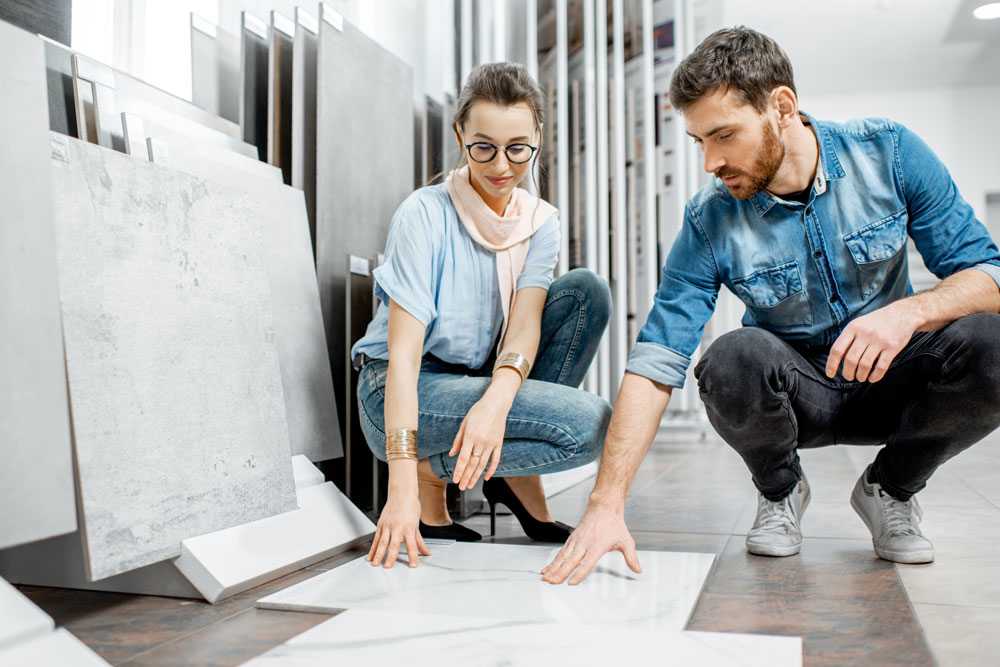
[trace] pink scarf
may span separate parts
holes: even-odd
[[[516,295],[516,284],[524,265],[531,236],[557,212],[557,208],[519,188],[515,188],[503,216],[497,215],[483,200],[471,185],[468,164],[459,170],[450,172],[446,180],[447,189],[461,221],[472,239],[481,246],[495,253],[503,316],[503,324],[500,340],[502,344]],[[530,211],[529,215],[522,215],[522,211]]]

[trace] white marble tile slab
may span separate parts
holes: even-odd
[[[109,664],[63,627],[45,635],[0,651],[0,665],[7,667],[92,667],[105,666]]]
[[[517,545],[455,543],[449,546],[433,546],[431,557],[422,557],[419,566],[411,569],[402,562],[390,569],[370,566],[363,557],[302,583],[259,600],[259,608],[315,611],[342,609],[369,609],[422,614],[447,614],[514,621],[603,623],[665,629],[681,629],[686,624],[714,559],[714,554],[639,551],[643,574],[632,574],[619,553],[607,554],[582,584],[555,586],[542,581],[540,571],[558,553],[557,547]]]
[[[49,138],[44,47],[38,38],[0,21],[0,87],[4,101],[0,106],[0,126],[7,129],[0,154],[0,377],[0,549],[39,540],[75,530],[76,526],[68,400],[61,333],[49,157]]]
[[[550,667],[557,665],[629,665],[648,664],[697,665],[701,667],[745,666],[762,667],[798,667],[803,663],[801,638],[660,630],[639,630],[617,626],[493,621],[462,616],[417,615],[365,610],[348,610],[247,663],[254,666],[279,665],[419,665],[466,664],[479,666]]]
[[[39,636],[43,636],[54,629],[54,621],[13,586],[0,578],[0,650]]]
[[[183,540],[295,509],[295,495],[268,277],[264,256],[261,213],[241,192],[53,133],[52,168],[62,313],[89,578],[100,579],[178,555]]]

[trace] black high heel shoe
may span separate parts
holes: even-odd
[[[501,503],[507,506],[515,516],[527,536],[533,540],[541,542],[562,543],[566,542],[574,528],[561,522],[543,522],[533,518],[503,478],[494,477],[483,482],[483,491],[490,508],[490,517],[491,535],[495,535],[496,504]]]
[[[466,527],[456,523],[440,526],[431,526],[419,521],[419,529],[421,536],[425,538],[444,539],[451,539],[460,542],[476,542],[482,540],[482,535],[475,531]]]

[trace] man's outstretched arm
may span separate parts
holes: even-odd
[[[645,377],[626,372],[617,396],[604,447],[596,485],[590,496],[587,512],[555,559],[542,570],[543,580],[556,584],[561,583],[572,574],[568,584],[575,585],[585,578],[604,554],[613,551],[620,551],[631,569],[637,573],[641,572],[633,540],[624,522],[625,503],[629,486],[657,432],[662,415],[670,399],[672,387],[659,384]]]

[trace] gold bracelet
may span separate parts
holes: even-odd
[[[418,450],[417,429],[391,429],[386,434],[386,458],[387,462],[395,459],[405,459],[418,461]]]
[[[527,378],[530,371],[530,365],[526,357],[516,352],[508,352],[499,357],[493,369],[495,374],[497,369],[504,367],[513,368],[521,377],[521,381],[522,385]]]

